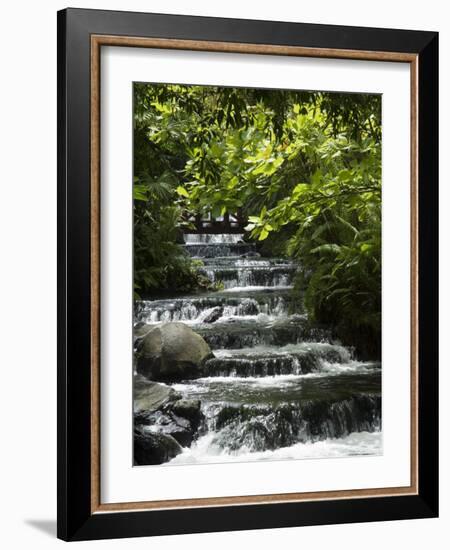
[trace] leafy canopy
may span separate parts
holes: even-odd
[[[244,89],[194,86],[134,84],[135,208],[135,282],[143,293],[169,288],[183,290],[209,286],[178,244],[182,231],[188,228],[188,215],[210,213],[215,217],[238,211],[248,219],[247,238],[260,243],[262,252],[283,254],[298,260],[301,267],[296,280],[296,292],[305,292],[305,303],[314,321],[332,324],[343,341],[351,333],[356,340],[370,342],[363,351],[373,355],[380,349],[381,289],[381,99],[379,95]]]

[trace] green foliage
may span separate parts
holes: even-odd
[[[296,279],[296,293],[305,292],[305,305],[314,321],[331,324],[344,342],[354,343],[362,354],[375,355],[380,353],[381,310],[381,97],[377,95],[240,89],[192,86],[135,84],[135,184],[135,277],[138,293],[170,288],[182,290],[208,286],[199,275],[197,266],[183,254],[178,242],[189,213],[210,213],[213,217],[238,212],[248,219],[247,238],[258,242],[262,253],[285,254],[298,260],[302,268]]]
[[[373,357],[381,353],[381,147],[376,132],[362,132],[354,139],[353,129],[335,134],[323,115],[314,117],[300,114],[287,122],[287,127],[295,130],[295,139],[289,144],[290,156],[285,162],[285,170],[271,180],[270,186],[278,198],[282,189],[289,191],[269,208],[263,207],[258,216],[251,216],[248,229],[254,239],[265,240],[273,232],[280,241],[280,231],[284,228],[285,251],[300,262],[302,269],[296,281],[296,292],[305,291],[305,305],[313,320],[331,325],[344,343],[355,345],[360,356]],[[380,119],[371,121],[372,128],[379,130]]]
[[[145,208],[139,211],[139,215],[135,215],[134,238],[134,280],[136,297],[148,295],[160,290],[185,291],[190,291],[200,288],[208,289],[212,287],[210,281],[201,275],[198,268],[202,266],[188,257],[177,242],[181,211],[179,206],[160,205],[156,212],[149,208]]]
[[[337,335],[344,343],[354,345],[361,357],[378,357],[380,352],[381,324],[381,230],[380,217],[374,212],[370,219],[361,222],[356,211],[345,210],[345,205],[340,205],[340,215],[333,209],[326,208],[314,219],[299,230],[289,242],[289,250],[296,257],[302,259],[302,270],[296,279],[296,288],[299,292],[305,288],[305,305],[313,319],[319,322],[328,324],[333,327]],[[354,225],[347,220],[351,219]]]
[[[184,138],[180,130],[173,126],[161,113],[169,114],[169,109],[158,103],[152,106],[147,105],[147,97],[144,93],[146,86],[135,85],[134,152],[134,181],[133,188],[134,210],[134,286],[136,298],[167,290],[174,292],[188,291],[213,288],[211,282],[201,274],[199,262],[194,261],[186,255],[180,244],[182,240],[181,229],[186,212],[180,197],[186,197],[180,172],[186,161],[184,150]],[[154,138],[154,134],[160,137]]]

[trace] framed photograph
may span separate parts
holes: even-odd
[[[437,229],[438,225],[438,34],[429,32],[73,9],[58,12],[58,342],[58,535],[64,541],[433,517],[438,515]]]

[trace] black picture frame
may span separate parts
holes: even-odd
[[[337,26],[78,9],[58,11],[58,432],[58,537],[65,540],[80,540],[267,528],[436,517],[438,513],[438,33],[430,32]],[[304,47],[359,52],[396,52],[416,55],[418,64],[417,141],[418,175],[418,378],[418,490],[415,495],[239,505],[93,513],[91,502],[93,480],[91,445],[91,362],[92,354],[91,321],[91,138],[91,35],[105,35]]]

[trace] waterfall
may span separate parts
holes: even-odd
[[[261,258],[257,251],[255,243],[245,243],[243,235],[238,234],[222,235],[189,235],[185,236],[185,250],[193,257],[201,259],[205,265],[203,272],[212,282],[221,282],[225,289],[256,287],[289,287],[292,283],[292,277],[295,271],[296,267],[293,263],[284,259],[270,258]]]
[[[236,452],[243,448],[250,452],[272,450],[293,445],[300,442],[312,442],[346,436],[353,432],[372,432],[380,428],[381,421],[380,412],[381,398],[364,395],[337,401],[329,400],[317,400],[298,403],[283,403],[271,406],[251,405],[213,407],[205,413],[209,423],[209,430],[215,433],[212,444],[226,450]]]
[[[244,242],[244,234],[184,234],[184,242],[187,244],[194,244],[201,243],[210,244],[214,243],[218,244],[222,244],[229,243],[227,244],[235,243]]]
[[[167,464],[198,463],[220,461],[362,455],[381,453],[381,364],[357,362],[351,351],[334,340],[328,327],[312,326],[298,298],[292,294],[293,279],[298,266],[287,258],[262,257],[255,243],[246,242],[243,234],[185,234],[184,239],[186,253],[203,262],[203,274],[223,287],[220,291],[138,302],[135,309],[135,337],[137,347],[147,326],[163,322],[179,321],[186,323],[208,343],[215,355],[205,363],[201,378],[171,385],[173,390],[187,400],[199,400],[201,404],[201,419],[196,437],[191,437],[181,453]],[[156,431],[167,422],[167,413],[147,416],[145,429]]]

